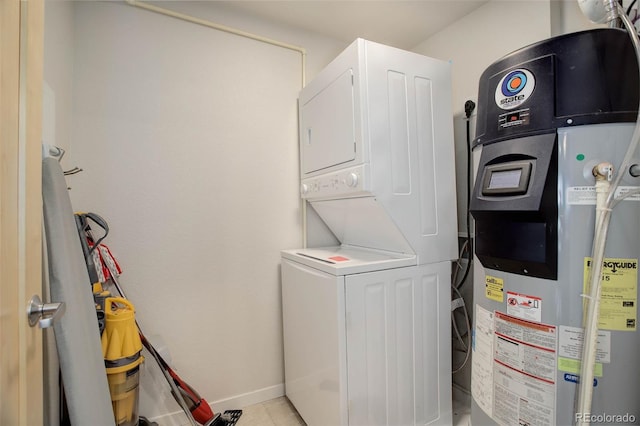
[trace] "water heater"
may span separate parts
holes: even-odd
[[[603,282],[591,413],[577,413],[575,400],[580,376],[583,333],[583,302],[590,267],[595,215],[594,165],[607,161],[618,167],[625,154],[634,128],[638,106],[638,69],[632,44],[624,30],[599,29],[560,36],[523,48],[495,62],[482,74],[479,85],[477,128],[473,144],[476,161],[476,177],[470,207],[476,226],[472,374],[472,424],[531,425],[571,425],[585,415],[593,423],[621,423],[640,424],[640,364],[637,359],[640,337],[637,326],[638,260],[640,253],[640,197],[634,195],[620,202],[613,211],[603,265]],[[640,187],[640,179],[626,171],[618,190],[627,191]],[[635,152],[635,163],[640,163],[640,154]]]

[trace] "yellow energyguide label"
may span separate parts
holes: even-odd
[[[485,294],[487,298],[499,302],[504,302],[504,281],[503,279],[487,275],[485,278]]]
[[[598,328],[607,330],[626,331],[636,331],[637,321],[638,259],[605,258],[603,262],[601,295]],[[591,267],[591,258],[587,256],[584,260],[583,286],[585,295],[589,293],[589,274]]]

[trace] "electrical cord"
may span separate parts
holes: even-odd
[[[460,289],[466,281],[471,268],[472,254],[473,254],[470,221],[471,181],[471,170],[472,166],[471,155],[470,120],[471,115],[476,106],[476,104],[471,100],[467,100],[464,104],[466,120],[466,149],[467,153],[466,176],[466,192],[467,200],[466,217],[467,239],[467,262],[463,276],[460,282],[455,285],[456,289]]]
[[[467,345],[463,339],[463,336],[467,336],[468,334],[469,333],[465,332],[461,334],[454,316],[452,311],[452,328],[455,334],[457,339],[460,343],[462,345],[462,349],[454,348],[454,350],[457,350],[461,352],[465,352],[469,349]]]
[[[640,15],[639,17],[638,13],[637,9],[635,15],[632,19],[631,14],[633,7],[636,4],[637,0],[633,0],[629,5],[626,10],[626,14],[631,20],[632,23],[635,27],[636,22],[640,19]]]
[[[469,241],[468,240],[463,243],[463,244],[460,250],[459,251],[458,258],[455,263],[456,267],[453,272],[451,282],[456,284],[457,280],[458,272],[463,269],[463,267],[460,261],[461,260],[464,253],[466,252]]]
[[[466,350],[465,358],[461,365],[456,368],[452,370],[452,374],[460,372],[465,366],[467,364],[470,357],[471,349],[471,333],[469,332],[471,328],[470,321],[467,309],[463,298],[459,291],[452,285],[452,290],[456,293],[457,297],[461,298],[463,301],[462,307],[464,315],[465,320],[465,324],[467,328],[466,332],[467,340],[467,345],[463,344]],[[454,325],[454,329],[457,335],[462,343],[462,338],[458,330],[457,326],[453,317],[453,311],[452,313],[452,321]]]
[[[460,372],[466,365],[470,357],[471,349],[471,344],[470,321],[467,308],[464,299],[459,290],[465,282],[470,272],[473,252],[470,223],[471,221],[470,217],[471,185],[471,174],[472,170],[471,153],[470,126],[470,117],[476,105],[473,101],[467,100],[464,104],[466,120],[466,151],[467,155],[466,174],[466,193],[467,201],[466,216],[467,238],[460,251],[459,258],[461,260],[464,253],[467,252],[467,262],[463,276],[460,282],[456,284],[458,272],[460,268],[459,261],[452,280],[452,290],[457,298],[462,299],[462,307],[466,327],[466,331],[461,333],[458,327],[454,314],[455,310],[451,311],[452,329],[463,348],[462,350],[455,349],[465,353],[465,358],[461,365],[452,370],[452,374]],[[463,338],[466,334],[466,344]]]
[[[638,0],[633,0],[628,7],[625,14],[630,15],[633,5],[634,6],[637,1]]]

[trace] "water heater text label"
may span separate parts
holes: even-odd
[[[503,279],[487,275],[485,279],[485,296],[489,299],[497,301],[502,303],[504,300],[504,283]]]

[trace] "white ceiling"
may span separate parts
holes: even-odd
[[[257,1],[233,0],[221,2],[229,7],[243,12],[253,14],[271,21],[316,32],[335,39],[349,43],[359,37],[405,49],[411,49],[435,33],[488,2],[489,0],[348,0],[337,1],[323,0],[293,0],[275,1],[267,0]]]

